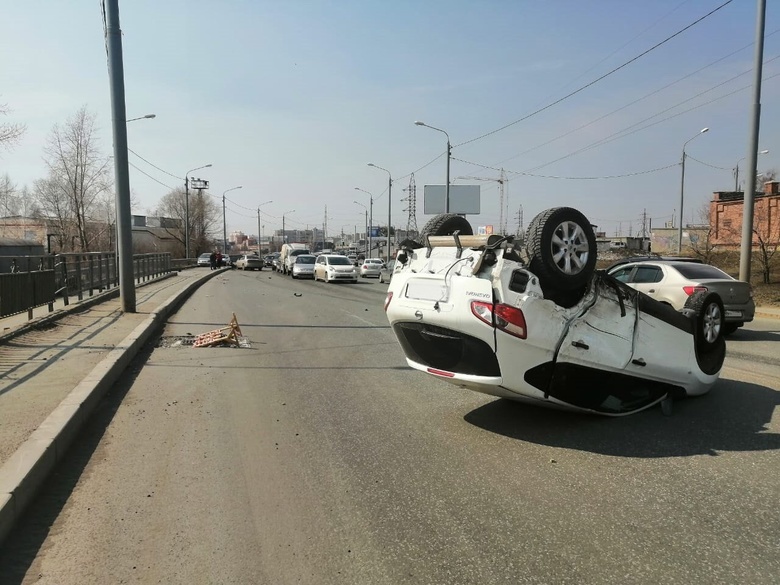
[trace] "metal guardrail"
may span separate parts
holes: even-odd
[[[119,286],[119,280],[115,253],[95,252],[91,253],[70,253],[42,256],[19,256],[10,258],[11,273],[0,274],[0,318],[27,311],[30,320],[34,308],[45,305],[52,311],[54,302],[59,295],[67,307],[72,296],[82,301],[85,295],[90,296]],[[157,254],[138,254],[133,256],[133,272],[136,285],[176,270],[169,253]]]

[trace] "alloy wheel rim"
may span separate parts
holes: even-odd
[[[571,221],[561,222],[555,229],[551,239],[551,248],[553,261],[562,273],[569,275],[577,275],[585,269],[590,252],[587,236],[582,228],[578,223]]]
[[[719,306],[715,302],[708,304],[703,316],[703,331],[705,338],[708,343],[713,343],[718,338],[722,325],[722,315]]]

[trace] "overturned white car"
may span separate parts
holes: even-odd
[[[385,303],[386,315],[411,367],[462,387],[510,399],[615,416],[633,413],[659,403],[669,406],[672,399],[706,393],[717,380],[725,357],[722,301],[716,293],[695,293],[681,313],[625,285],[596,268],[596,239],[589,221],[576,209],[561,207],[540,213],[529,225],[524,258],[512,247],[512,236],[474,236],[466,218],[452,214],[437,215],[423,229],[420,242],[406,241],[398,254]]]

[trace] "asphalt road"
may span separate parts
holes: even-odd
[[[780,321],[759,320],[733,337],[722,379],[708,396],[677,402],[670,418],[657,409],[620,419],[590,417],[530,407],[461,390],[408,369],[382,312],[385,286],[373,281],[338,285],[297,281],[267,272],[232,272],[208,281],[168,322],[161,345],[138,357],[125,382],[113,391],[0,556],[0,581],[49,584],[126,583],[378,584],[609,583],[777,583],[780,572],[780,447]],[[174,344],[182,337],[225,325],[234,311],[251,347],[194,349]]]

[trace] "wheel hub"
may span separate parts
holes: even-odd
[[[586,234],[576,222],[567,221],[558,225],[554,231],[551,242],[553,261],[564,274],[572,275],[580,273],[585,267],[587,263],[589,252]]]

